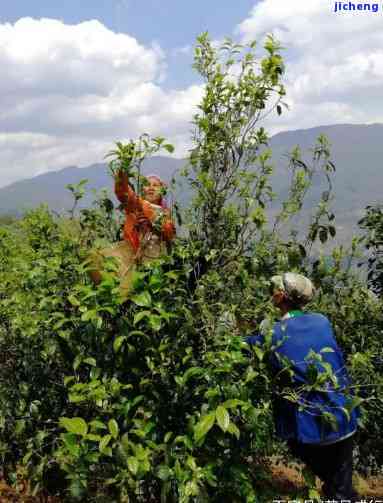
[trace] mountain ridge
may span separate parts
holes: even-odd
[[[337,169],[334,175],[334,190],[335,198],[333,205],[341,229],[343,225],[346,234],[355,229],[358,221],[367,205],[382,201],[383,171],[382,163],[383,147],[383,124],[375,124],[341,124],[318,126],[311,128],[285,131],[273,135],[270,140],[270,147],[272,151],[272,161],[275,166],[275,173],[272,178],[273,188],[279,196],[279,200],[287,196],[289,177],[286,167],[287,163],[286,155],[294,146],[299,145],[306,160],[310,157],[309,152],[319,134],[326,134],[330,140],[332,157]],[[105,163],[97,163],[86,167],[69,166],[56,171],[52,171],[16,182],[0,189],[0,214],[15,214],[45,202],[54,211],[66,211],[72,206],[72,198],[70,193],[64,186],[70,183],[77,183],[85,177],[89,180],[88,188],[99,190],[105,186],[112,194],[112,180]],[[149,159],[143,166],[143,174],[158,173],[167,183],[177,171],[185,165],[185,159],[158,156]],[[304,207],[308,211],[312,211],[323,187],[319,185],[313,187]],[[175,195],[181,202],[189,197],[184,191]],[[83,205],[89,205],[93,198],[91,192],[83,200]]]

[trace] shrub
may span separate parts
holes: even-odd
[[[375,334],[381,331],[380,300],[372,298],[345,261],[347,256],[351,264],[358,250],[355,243],[350,250],[334,249],[330,258],[319,255],[314,247],[335,235],[334,218],[329,209],[332,166],[327,140],[319,137],[310,167],[302,161],[298,148],[291,154],[289,166],[293,177],[290,192],[272,226],[267,223],[267,207],[273,196],[269,180],[272,170],[266,132],[256,125],[273,94],[277,98],[270,108],[280,114],[284,91],[280,81],[283,69],[278,46],[271,38],[266,41],[266,55],[257,67],[253,44],[241,54],[239,47],[229,42],[215,50],[205,34],[198,39],[195,66],[206,80],[205,94],[195,121],[194,147],[184,174],[194,190],[195,200],[186,213],[187,233],[177,240],[168,256],[135,273],[133,294],[127,303],[120,297],[113,259],[107,264],[100,283],[94,286],[89,277],[87,256],[97,240],[106,243],[118,239],[119,225],[112,203],[104,194],[93,208],[81,210],[76,218],[74,205],[70,218],[53,216],[46,207],[33,210],[12,225],[1,228],[0,271],[0,345],[3,359],[0,372],[0,421],[2,461],[11,482],[19,472],[33,482],[34,490],[44,489],[73,501],[256,501],[270,497],[261,484],[267,473],[267,457],[284,451],[272,434],[271,397],[276,388],[267,366],[267,347],[250,352],[240,336],[252,330],[262,318],[276,315],[268,302],[268,280],[271,274],[289,269],[312,275],[320,292],[312,306],[332,318],[339,341],[344,347],[356,382],[367,390],[360,449],[362,467],[381,463],[381,449],[372,460],[363,458],[363,445],[371,445],[381,423],[381,369],[374,359],[380,349]],[[287,237],[279,232],[280,223],[287,225],[300,210],[314,172],[328,180],[330,189],[323,195],[305,233],[298,233],[293,227]],[[76,203],[82,195],[83,185],[71,188]]]

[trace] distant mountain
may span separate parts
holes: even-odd
[[[359,210],[367,204],[382,200],[383,164],[383,124],[374,124],[372,125],[339,125],[325,126],[302,130],[290,131],[277,134],[271,139],[271,145],[273,152],[273,157],[278,166],[282,166],[284,156],[294,145],[298,145],[308,158],[307,152],[314,146],[316,138],[321,134],[325,134],[330,140],[332,157],[336,166],[336,172],[334,178],[334,191],[336,195],[336,208],[342,211]],[[285,183],[278,177],[280,183],[278,188],[282,188]]]
[[[271,141],[274,161],[277,167],[273,185],[275,191],[281,195],[286,195],[288,183],[286,176],[286,152],[290,151],[293,146],[299,145],[306,159],[310,158],[309,151],[314,146],[316,138],[321,134],[325,134],[330,140],[332,159],[336,167],[336,171],[333,178],[333,192],[335,196],[333,207],[336,218],[338,233],[337,239],[341,242],[348,241],[350,237],[357,229],[357,224],[364,212],[365,206],[383,201],[383,124],[361,125],[345,125],[337,125],[323,126],[309,129],[283,132],[274,136]],[[314,186],[307,199],[305,206],[307,213],[315,206],[324,187],[314,182]]]
[[[273,153],[273,161],[276,167],[273,183],[274,190],[279,194],[278,200],[286,196],[289,178],[286,168],[286,154],[298,144],[307,159],[309,150],[313,147],[319,134],[327,135],[332,145],[332,156],[337,169],[334,178],[334,192],[336,196],[334,207],[340,229],[341,240],[347,237],[351,230],[355,230],[357,222],[361,216],[366,205],[383,200],[382,190],[383,184],[383,124],[363,125],[333,125],[279,133],[272,137],[270,143]],[[0,213],[16,213],[44,202],[57,212],[70,208],[72,201],[70,193],[64,188],[67,183],[77,183],[84,178],[89,180],[88,188],[100,189],[104,187],[112,191],[112,180],[104,164],[97,164],[84,168],[71,167],[37,176],[33,178],[17,182],[0,189]],[[154,157],[147,161],[143,169],[143,174],[157,173],[167,182],[185,164],[184,160],[165,157]],[[316,182],[313,190],[305,205],[307,212],[311,211],[324,187]],[[90,193],[84,201],[85,205],[89,205],[93,197]],[[181,192],[177,197],[184,201],[188,196]]]
[[[95,164],[85,168],[71,167],[65,168],[58,171],[53,171],[31,178],[16,182],[0,189],[0,214],[19,214],[26,209],[37,206],[42,203],[46,203],[53,210],[60,212],[67,210],[72,206],[73,202],[71,194],[66,188],[66,184],[75,184],[84,179],[88,179],[87,190],[87,196],[82,200],[81,206],[89,206],[94,198],[91,189],[99,190],[105,188],[112,194],[113,190],[113,181],[106,164]],[[184,161],[167,157],[157,157],[152,158],[143,165],[143,175],[158,174],[168,183],[174,174],[184,165]]]

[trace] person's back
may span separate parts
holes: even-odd
[[[279,399],[279,406],[286,409],[291,417],[293,407],[294,422],[287,425],[285,420],[276,418],[276,424],[279,435],[286,439],[292,439],[305,443],[320,443],[336,441],[347,436],[356,430],[357,411],[348,412],[350,399],[348,389],[350,383],[342,354],[335,340],[330,322],[324,315],[313,313],[301,313],[275,323],[273,330],[273,344],[275,348],[272,355],[271,362],[276,373],[283,376],[282,368],[290,369],[289,375],[293,388],[310,385],[313,378],[313,373],[323,374],[327,373],[328,377],[319,390],[309,391],[305,390],[301,392],[297,405],[286,399]]]
[[[352,486],[353,436],[356,430],[358,411],[351,407],[352,398],[349,391],[350,382],[341,352],[335,340],[330,322],[324,315],[313,313],[305,313],[300,309],[313,298],[314,288],[310,280],[302,275],[294,273],[271,277],[272,297],[273,304],[281,311],[282,319],[273,325],[272,330],[270,361],[276,381],[274,404],[274,414],[277,434],[286,441],[293,453],[303,461],[324,482],[323,489],[325,497],[341,500],[353,500],[355,495]],[[268,323],[262,323],[259,334],[246,337],[247,344],[265,344]]]

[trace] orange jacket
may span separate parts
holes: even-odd
[[[155,219],[157,214],[154,206],[150,203],[135,193],[129,182],[128,176],[124,173],[119,172],[115,180],[115,192],[118,199],[124,206],[126,216],[123,235],[125,240],[129,241],[134,251],[137,252],[140,246],[140,234],[152,231],[152,226],[143,225],[138,222],[138,218],[142,216],[146,217],[152,224]],[[170,217],[169,210],[163,209],[166,216],[162,224],[161,233],[161,238],[165,241],[169,242],[175,237],[175,227]]]

